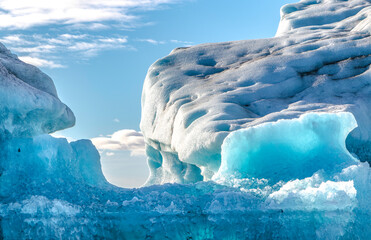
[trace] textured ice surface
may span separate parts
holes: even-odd
[[[367,34],[371,34],[371,26],[370,1],[360,0],[342,1],[344,0],[322,0],[318,1],[312,0],[304,0],[299,3],[293,4],[288,4],[281,8],[281,19],[277,33],[278,36],[292,33],[313,31],[324,30],[331,28],[337,29],[341,31],[345,30],[350,31],[362,32]]]
[[[174,50],[170,55],[156,62],[149,70],[143,89],[143,114],[141,126],[146,139],[148,159],[151,175],[147,184],[167,183],[135,189],[123,189],[110,185],[102,174],[98,152],[89,140],[84,140],[68,143],[66,139],[54,138],[45,134],[72,125],[74,121],[73,113],[58,100],[52,80],[33,66],[22,63],[2,46],[0,57],[0,239],[283,239],[368,239],[371,235],[371,169],[368,162],[371,158],[371,126],[370,122],[371,74],[370,1],[362,0],[341,1],[317,0],[288,5],[282,9],[282,17],[277,37],[270,39],[199,45],[191,48]]]
[[[147,184],[170,182],[184,183],[210,179],[219,169],[221,162],[221,147],[225,138],[232,132],[281,119],[297,118],[307,112],[352,112],[358,123],[358,127],[352,132],[347,141],[348,147],[364,161],[371,159],[362,146],[369,146],[371,138],[371,69],[371,45],[370,28],[371,2],[364,0],[338,1],[333,0],[313,1],[306,0],[299,3],[287,5],[282,8],[282,16],[277,37],[268,39],[252,40],[198,45],[193,47],[176,49],[169,55],[155,62],[150,68],[144,84],[142,99],[142,113],[141,128],[148,146],[148,159],[152,174]],[[289,135],[282,134],[283,139]]]
[[[71,110],[59,100],[57,94],[53,81],[45,74],[35,67],[19,60],[16,55],[12,54],[0,43],[0,131],[1,139],[10,135],[14,137],[19,136],[31,136],[35,134],[48,133],[52,132],[73,126],[75,122],[75,118]]]

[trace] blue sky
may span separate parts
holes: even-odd
[[[23,60],[39,67],[54,80],[60,99],[72,109],[77,118],[76,127],[56,133],[72,139],[92,138],[101,152],[103,170],[108,180],[118,185],[126,187],[136,187],[145,182],[148,172],[143,151],[143,139],[138,132],[141,112],[140,105],[142,86],[148,67],[159,58],[166,56],[171,50],[177,47],[212,42],[218,42],[273,37],[279,22],[279,9],[283,4],[298,2],[293,0],[115,0],[72,0],[58,1],[36,0],[32,1],[22,0],[0,0],[0,41]]]

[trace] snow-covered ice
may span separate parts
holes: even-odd
[[[304,0],[298,3],[284,6],[281,10],[281,21],[275,38],[211,44],[176,49],[168,56],[157,61],[150,68],[143,87],[141,128],[145,138],[148,163],[151,173],[146,187],[135,189],[122,189],[108,183],[102,173],[99,153],[89,140],[81,140],[69,143],[66,139],[51,137],[49,133],[72,126],[75,120],[72,111],[59,100],[52,80],[38,69],[22,62],[1,45],[0,58],[0,239],[338,239],[368,239],[371,234],[371,118],[371,22],[371,0]]]
[[[198,45],[193,47],[177,49],[167,56],[154,63],[150,68],[143,87],[141,129],[146,139],[151,176],[147,184],[170,182],[184,183],[210,179],[219,169],[222,160],[221,147],[225,139],[231,132],[282,119],[298,118],[303,114],[311,112],[324,112],[328,113],[351,112],[355,117],[359,126],[350,135],[347,141],[348,146],[356,153],[361,151],[360,147],[368,144],[371,140],[371,113],[370,109],[371,95],[370,79],[371,47],[370,26],[371,2],[363,0],[339,1],[315,1],[310,0],[284,6],[281,12],[282,17],[276,38]],[[360,154],[361,161],[370,159],[370,154]]]

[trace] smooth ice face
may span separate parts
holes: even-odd
[[[75,122],[75,117],[71,110],[59,100],[54,84],[51,78],[34,66],[27,64],[19,60],[17,56],[11,53],[0,43],[0,138],[28,136],[28,137],[45,133],[49,133],[69,127],[73,126]]]
[[[281,180],[286,181],[296,179],[301,179],[312,176],[316,171],[323,170],[329,174],[340,171],[347,166],[355,164],[356,160],[350,154],[346,148],[345,143],[346,138],[351,131],[357,126],[355,119],[351,113],[310,113],[302,115],[299,119],[281,120],[271,123],[265,123],[246,129],[239,130],[231,133],[224,141],[222,147],[222,160],[220,169],[213,179],[234,177],[239,178],[249,178],[268,179],[274,183]]]

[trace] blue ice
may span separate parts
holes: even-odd
[[[273,183],[280,181],[287,181],[295,179],[301,179],[312,176],[316,171],[323,170],[330,174],[340,171],[347,166],[355,164],[357,160],[346,150],[345,141],[347,136],[357,125],[356,121],[351,113],[310,113],[302,115],[299,119],[280,120],[276,122],[268,122],[254,127],[233,132],[224,140],[222,147],[222,159],[221,166],[215,178],[226,176],[233,176],[237,178],[256,178],[269,180]]]

